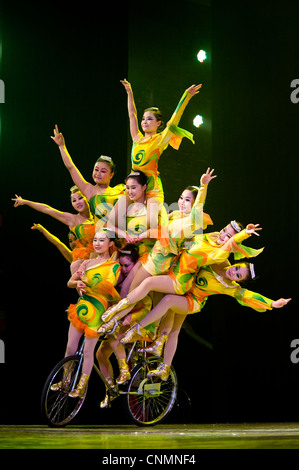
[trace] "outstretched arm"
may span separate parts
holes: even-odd
[[[12,198],[12,201],[14,201],[14,207],[17,207],[22,205],[26,205],[38,211],[46,214],[52,217],[69,226],[73,226],[73,222],[74,214],[59,211],[45,204],[31,201],[23,199],[21,196],[15,195],[15,198]]]
[[[128,112],[130,124],[130,128],[131,136],[133,141],[137,139],[140,133],[138,125],[137,112],[132,89],[131,84],[125,79],[120,81],[121,82],[125,88],[127,93],[128,99]]]
[[[55,124],[54,135],[55,136],[51,136],[52,140],[56,143],[59,148],[63,161],[70,174],[72,178],[74,183],[85,196],[89,200],[93,196],[94,186],[86,181],[78,169],[74,164],[65,144],[65,140],[63,134],[59,132],[57,124],[56,126]]]
[[[57,248],[68,262],[72,263],[73,259],[72,255],[72,251],[63,243],[55,236],[45,229],[42,225],[34,223],[32,227],[30,228],[33,230],[37,230],[43,234],[45,238]]]

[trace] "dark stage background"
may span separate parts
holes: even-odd
[[[180,382],[180,405],[169,419],[185,422],[232,422],[297,421],[299,417],[298,401],[299,365],[291,362],[291,341],[299,337],[297,286],[298,191],[297,176],[299,105],[291,101],[291,81],[299,77],[298,2],[217,0],[175,2],[165,1],[149,9],[140,2],[130,1],[100,8],[92,1],[79,8],[73,3],[69,8],[51,3],[11,5],[3,0],[0,7],[0,78],[5,84],[5,103],[0,105],[1,199],[2,235],[1,308],[1,336],[5,344],[5,363],[0,365],[0,423],[40,423],[39,401],[43,384],[51,368],[64,354],[68,326],[65,309],[77,296],[65,286],[69,276],[69,266],[56,249],[37,231],[30,231],[33,222],[40,223],[66,243],[68,230],[58,222],[25,206],[14,209],[11,199],[16,193],[28,199],[46,203],[60,210],[70,211],[69,192],[72,181],[50,136],[57,122],[74,161],[89,182],[93,166],[99,154],[110,155],[118,164],[113,184],[121,183],[131,167],[126,94],[119,80],[125,77],[132,83],[140,118],[145,107],[152,105],[161,107],[167,122],[184,90],[193,83],[203,83],[202,91],[189,104],[179,125],[194,132],[195,146],[185,139],[178,152],[167,148],[159,165],[168,205],[176,201],[185,186],[198,183],[207,166],[214,168],[218,178],[210,184],[205,210],[212,216],[216,231],[232,219],[262,224],[261,237],[250,238],[248,245],[256,247],[265,246],[265,250],[255,261],[259,278],[250,288],[271,298],[292,297],[291,303],[282,309],[260,314],[224,296],[211,297],[201,313],[190,316],[181,334],[174,362]],[[76,423],[87,424],[125,422],[121,405],[116,403],[109,412],[100,410],[97,404],[104,397],[104,388],[94,376],[91,381],[88,399]],[[199,49],[207,50],[208,58],[202,65],[195,59]],[[195,114],[203,115],[204,123],[198,130],[191,124]],[[205,340],[205,345],[197,340],[196,334]]]

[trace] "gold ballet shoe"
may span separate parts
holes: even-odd
[[[107,322],[111,320],[115,314],[125,309],[130,306],[131,306],[131,302],[130,304],[128,297],[125,297],[116,304],[108,308],[104,314],[102,316],[102,321]]]
[[[106,380],[108,384],[109,388],[106,388],[106,392],[105,397],[100,404],[100,408],[102,408],[102,409],[110,407],[110,403],[115,399],[117,395],[115,395],[111,394],[109,389],[113,389],[115,386],[113,377],[106,377]]]
[[[138,352],[144,353],[142,352],[150,353],[156,356],[161,357],[165,342],[167,341],[168,335],[164,334],[163,334],[154,341],[149,347],[143,348],[138,349]]]
[[[130,343],[128,342],[133,342],[140,338],[145,336],[147,334],[147,330],[141,326],[137,323],[129,329],[124,336],[120,341],[120,343],[125,344]]]
[[[170,370],[171,366],[163,363],[161,363],[158,367],[157,369],[153,370],[147,374],[147,377],[157,377],[164,381],[167,381],[170,373]]]
[[[73,391],[68,394],[71,398],[79,398],[83,397],[86,389],[89,378],[90,377],[86,374],[82,373],[80,378],[78,386]]]
[[[101,335],[106,333],[111,334],[112,332],[115,333],[116,329],[119,330],[120,326],[121,325],[117,325],[118,320],[119,322],[119,317],[116,316],[110,320],[106,323],[104,323],[97,329],[97,333],[101,334]]]
[[[117,384],[120,385],[126,382],[131,376],[129,369],[129,367],[126,361],[126,359],[119,359],[118,362],[120,373],[120,374],[116,381]]]

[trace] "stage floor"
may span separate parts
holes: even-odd
[[[299,423],[280,423],[260,424],[218,424],[158,425],[154,427],[139,427],[132,425],[69,426],[64,428],[50,428],[46,426],[32,425],[0,425],[0,449],[103,449],[107,450],[118,449],[126,451],[133,449],[173,449],[299,449]]]

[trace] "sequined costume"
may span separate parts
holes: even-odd
[[[228,295],[235,298],[242,306],[247,306],[259,312],[263,312],[272,308],[271,306],[273,301],[260,294],[241,287],[237,282],[229,280],[221,274],[217,266],[213,265],[209,266],[204,266],[200,269],[195,278],[195,282],[190,291],[185,294],[185,296],[188,302],[188,314],[199,312],[203,307],[207,298],[212,295],[221,294]]]
[[[91,252],[93,252],[93,242],[95,231],[94,218],[87,220],[83,223],[75,226],[76,227],[71,228],[71,233],[73,233],[75,237],[75,242],[76,248],[72,250],[72,256],[74,261],[81,259],[89,259]]]
[[[106,226],[108,219],[110,213],[113,207],[121,196],[125,194],[125,190],[126,188],[124,184],[120,184],[113,187],[109,186],[103,194],[97,194],[91,197],[89,201],[91,213],[94,215],[96,231]]]
[[[80,332],[89,337],[99,337],[97,330],[102,323],[101,317],[108,307],[109,302],[114,302],[120,300],[121,298],[115,287],[121,271],[120,264],[110,259],[102,263],[86,268],[86,274],[81,279],[86,283],[86,292],[80,298],[77,304],[71,304],[67,310],[69,319],[73,326]]]
[[[180,129],[177,125],[188,103],[193,95],[185,91],[165,129],[161,132],[149,137],[144,137],[140,131],[138,137],[133,143],[131,155],[132,171],[141,170],[147,177],[147,188],[146,192],[147,198],[157,198],[162,204],[164,201],[164,195],[163,188],[158,169],[158,162],[161,155],[168,146],[170,144],[173,148],[178,149],[180,145],[182,138],[186,137],[194,143],[192,134],[187,131]]]

